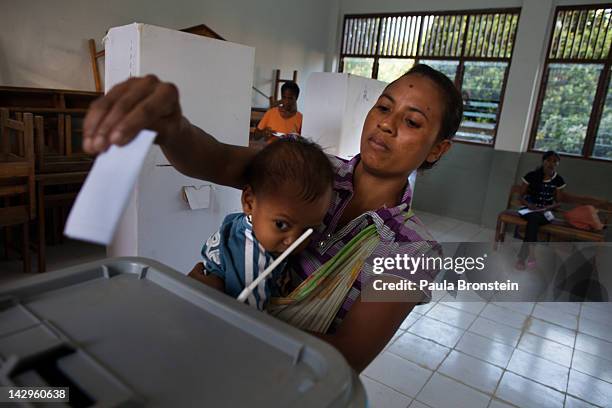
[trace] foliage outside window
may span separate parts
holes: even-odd
[[[400,76],[416,63],[425,63],[439,70],[453,80],[464,96],[464,119],[456,138],[461,140],[492,145],[495,138],[507,74],[513,48],[519,14],[517,8],[477,12],[403,13],[388,15],[351,15],[345,16],[340,58],[340,71],[391,82]]]
[[[581,157],[612,160],[612,98],[610,91],[612,28],[612,8],[599,6],[585,7],[557,7],[555,20],[535,115],[529,149],[536,151],[556,150],[560,153]]]

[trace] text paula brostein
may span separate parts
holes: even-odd
[[[508,280],[504,281],[480,282],[469,282],[462,280],[457,281],[457,283],[444,281],[440,282],[433,282],[426,280],[412,281],[404,280],[397,282],[385,282],[381,279],[373,280],[373,288],[378,291],[397,291],[432,290],[452,291],[457,290],[461,291],[468,290],[473,290],[478,291],[485,290],[508,291],[518,291],[519,287],[518,283]]]

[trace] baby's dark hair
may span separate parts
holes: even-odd
[[[312,202],[332,188],[333,184],[334,174],[331,163],[321,148],[315,143],[300,138],[299,140],[287,139],[282,139],[272,143],[257,153],[247,169],[246,181],[255,194],[267,194],[277,191],[282,187],[288,185],[295,186],[297,191],[297,198],[307,202]]]
[[[295,82],[291,81],[286,81],[281,87],[281,95],[287,90],[293,92],[297,100],[298,96],[299,98],[300,89],[298,85]]]
[[[444,108],[442,120],[437,140],[452,139],[459,128],[463,114],[463,102],[462,95],[451,80],[443,73],[425,64],[417,64],[402,76],[413,75],[421,75],[431,80],[440,88],[444,101]],[[421,170],[432,168],[435,162],[425,162],[418,168]]]

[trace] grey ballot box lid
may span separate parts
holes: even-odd
[[[359,380],[338,351],[320,340],[235,300],[155,261],[142,258],[113,258],[85,264],[21,280],[0,288],[0,384],[14,386],[69,386],[72,406],[115,406],[286,407],[323,407],[366,406],[365,393]]]

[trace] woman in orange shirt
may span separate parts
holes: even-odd
[[[296,83],[290,81],[283,84],[281,88],[281,99],[279,105],[268,110],[257,126],[255,133],[255,139],[265,138],[268,143],[278,140],[279,137],[272,133],[291,134],[301,134],[302,120],[302,114],[297,111],[297,100],[299,96],[300,89]]]

